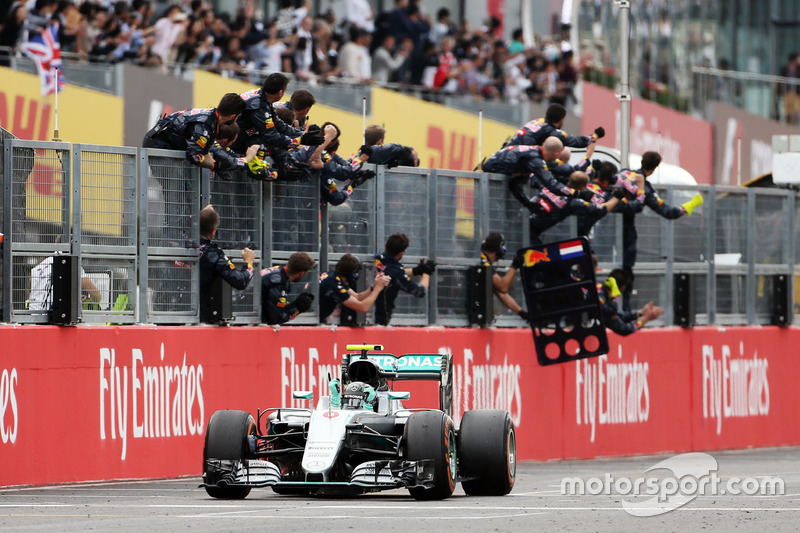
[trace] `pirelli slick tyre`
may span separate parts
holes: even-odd
[[[434,470],[433,488],[418,487],[409,489],[411,495],[418,500],[437,500],[446,498],[452,495],[457,482],[456,449],[455,428],[452,419],[443,412],[436,410],[412,413],[406,422],[404,437],[407,458],[412,461],[427,459],[433,460]]]
[[[467,481],[462,481],[462,486],[467,495],[481,495],[500,496],[510,493],[515,483],[516,467],[516,446],[514,425],[508,412],[503,410],[473,410],[465,413],[462,419],[458,436],[459,468],[459,478],[474,478]]]
[[[206,484],[216,484],[225,473],[208,467],[207,459],[239,460],[246,459],[248,454],[248,435],[255,435],[255,422],[253,417],[249,412],[234,410],[221,410],[214,413],[208,422],[205,439],[203,458],[203,476]],[[206,492],[212,497],[222,499],[243,499],[250,493],[251,487],[233,486],[205,486]]]

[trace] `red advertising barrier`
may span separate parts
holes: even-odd
[[[712,124],[649,101],[634,97],[631,102],[630,151],[640,155],[647,151],[656,151],[661,154],[664,162],[680,166],[690,172],[699,184],[714,184],[713,166],[714,160],[714,133]],[[581,123],[581,133],[586,134],[601,125],[606,129],[606,136],[599,144],[620,149],[620,118],[619,103],[613,91],[588,82],[583,82],[583,115]]]
[[[329,328],[100,327],[0,326],[3,349],[0,377],[0,486],[134,478],[162,478],[201,473],[203,437],[210,414],[219,409],[241,409],[255,413],[257,408],[300,405],[290,398],[292,390],[313,390],[317,396],[326,390],[329,373],[337,376],[346,343],[383,343],[389,353],[453,353],[455,418],[459,420],[465,409],[498,408],[509,410],[517,427],[519,460],[540,460],[800,444],[800,427],[794,424],[800,410],[795,393],[800,360],[782,349],[800,342],[800,328],[741,328],[650,329],[623,339],[612,334],[609,355],[544,368],[537,365],[530,331],[505,329]],[[412,393],[411,406],[437,406],[436,387],[431,383],[400,383]]]

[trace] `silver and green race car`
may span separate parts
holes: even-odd
[[[207,425],[203,462],[203,485],[210,496],[225,499],[243,499],[256,487],[270,486],[278,494],[356,494],[406,487],[414,498],[422,500],[447,498],[453,493],[458,481],[468,495],[506,495],[513,489],[516,470],[516,446],[514,425],[508,412],[501,410],[473,410],[465,412],[457,429],[451,417],[453,368],[452,354],[409,354],[398,356],[384,353],[381,345],[348,345],[343,356],[340,379],[330,379],[329,393],[315,401],[312,391],[293,391],[294,398],[309,400],[311,408],[272,408],[258,411],[255,418],[247,411],[223,410],[214,412]],[[439,388],[439,409],[409,409],[402,404],[411,394],[395,390],[396,384],[410,380],[437,381]]]

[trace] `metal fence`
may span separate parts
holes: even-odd
[[[47,309],[39,306],[34,271],[57,253],[78,255],[82,277],[89,278],[101,294],[100,301],[82,305],[81,320],[87,323],[160,323],[189,324],[198,323],[198,211],[211,202],[222,216],[217,241],[235,263],[240,261],[244,245],[256,250],[256,268],[284,263],[294,251],[306,251],[319,262],[314,272],[293,286],[293,294],[306,291],[318,294],[316,279],[321,272],[332,269],[343,254],[352,252],[368,265],[359,281],[365,287],[374,279],[370,263],[389,235],[402,230],[412,241],[402,261],[410,266],[427,257],[439,262],[426,299],[400,294],[391,324],[467,327],[466,271],[478,262],[481,240],[490,231],[503,232],[511,253],[529,243],[528,212],[509,194],[504,175],[431,169],[377,167],[377,177],[358,188],[347,202],[339,206],[320,205],[319,183],[260,183],[242,174],[227,182],[188,164],[181,152],[8,139],[3,141],[2,203],[3,321],[18,323],[47,323]],[[660,190],[667,204],[682,204],[698,191],[706,202],[691,216],[667,221],[648,209],[637,216],[638,256],[633,304],[639,307],[651,299],[666,308],[660,324],[673,323],[676,276],[688,279],[693,312],[690,322],[697,324],[766,324],[775,322],[785,290],[794,305],[793,283],[798,274],[800,223],[798,197],[793,191],[699,186]],[[620,215],[609,214],[595,226],[591,240],[603,273],[621,264],[622,223]],[[260,322],[260,284],[257,277],[245,291],[233,291],[234,325]],[[495,326],[522,327],[524,322],[495,301]],[[548,241],[576,236],[576,220],[568,220],[543,234]],[[292,324],[317,324],[316,301],[312,312],[301,314]],[[524,305],[521,284],[515,283],[510,294]],[[787,313],[798,313],[796,304]]]

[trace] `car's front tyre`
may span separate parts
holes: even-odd
[[[248,436],[255,434],[255,422],[253,417],[249,412],[233,410],[221,410],[214,413],[208,423],[206,431],[203,459],[203,476],[206,484],[205,489],[210,496],[221,499],[244,499],[250,492],[251,488],[244,486],[217,485],[221,478],[229,472],[223,472],[216,468],[210,467],[208,460],[246,460],[249,451]]]
[[[430,488],[415,487],[409,489],[411,495],[418,500],[435,500],[447,498],[452,495],[457,481],[456,462],[456,444],[454,423],[451,418],[441,411],[433,410],[413,413],[409,416],[405,428],[405,442],[407,458],[412,461],[427,459],[433,460],[434,468],[434,486]]]

